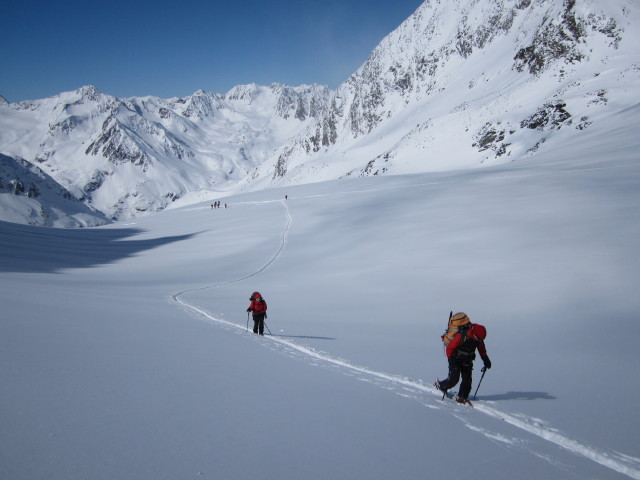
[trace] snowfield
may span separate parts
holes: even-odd
[[[0,291],[3,315],[0,324],[0,479],[387,479],[391,478],[566,479],[640,479],[638,336],[640,268],[640,170],[637,125],[624,119],[637,118],[637,105],[619,113],[619,121],[554,145],[529,160],[472,170],[379,178],[351,179],[242,194],[219,199],[230,207],[212,210],[213,200],[99,228],[58,230],[0,222]],[[473,409],[442,399],[431,383],[447,374],[441,339],[450,310],[463,312],[488,328],[487,347],[494,366],[484,377]],[[260,338],[247,329],[248,297],[258,289],[269,303],[267,323],[270,334]],[[472,393],[481,378],[477,361]]]

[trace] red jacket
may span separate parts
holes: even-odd
[[[446,348],[446,355],[449,359],[454,354],[461,343],[462,337],[461,333],[457,333]],[[474,340],[465,334],[465,342],[473,342],[476,344],[473,350],[477,349],[481,357],[486,356],[486,348],[483,340]]]
[[[249,308],[249,310],[253,312],[254,316],[256,314],[262,314],[266,313],[267,309],[267,304],[265,300],[261,297],[259,298],[251,301]]]

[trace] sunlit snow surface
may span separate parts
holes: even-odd
[[[640,378],[636,375],[640,276],[640,165],[634,124],[625,128],[599,129],[572,143],[559,143],[546,155],[495,167],[454,172],[335,181],[221,198],[228,208],[211,209],[210,201],[96,229],[61,230],[0,223],[0,382],[0,478],[61,479],[167,478],[283,479],[501,478],[599,479],[640,478],[639,408]],[[446,400],[430,385],[447,370],[440,340],[450,310],[465,312],[488,329],[487,347],[494,366],[484,377],[473,409]],[[265,337],[252,334],[245,307],[252,291],[259,290],[270,304]],[[473,392],[481,377],[476,365]]]

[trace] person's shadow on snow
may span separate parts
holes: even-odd
[[[488,395],[478,395],[477,398],[485,401],[519,400],[554,400],[558,398],[544,392],[519,392],[511,391],[502,394]]]

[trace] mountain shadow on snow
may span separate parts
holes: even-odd
[[[0,272],[47,273],[59,273],[61,269],[78,268],[88,268],[110,263],[132,256],[136,254],[172,243],[189,239],[198,234],[190,234],[142,240],[125,240],[143,232],[139,229],[54,229],[14,224],[0,221]]]

